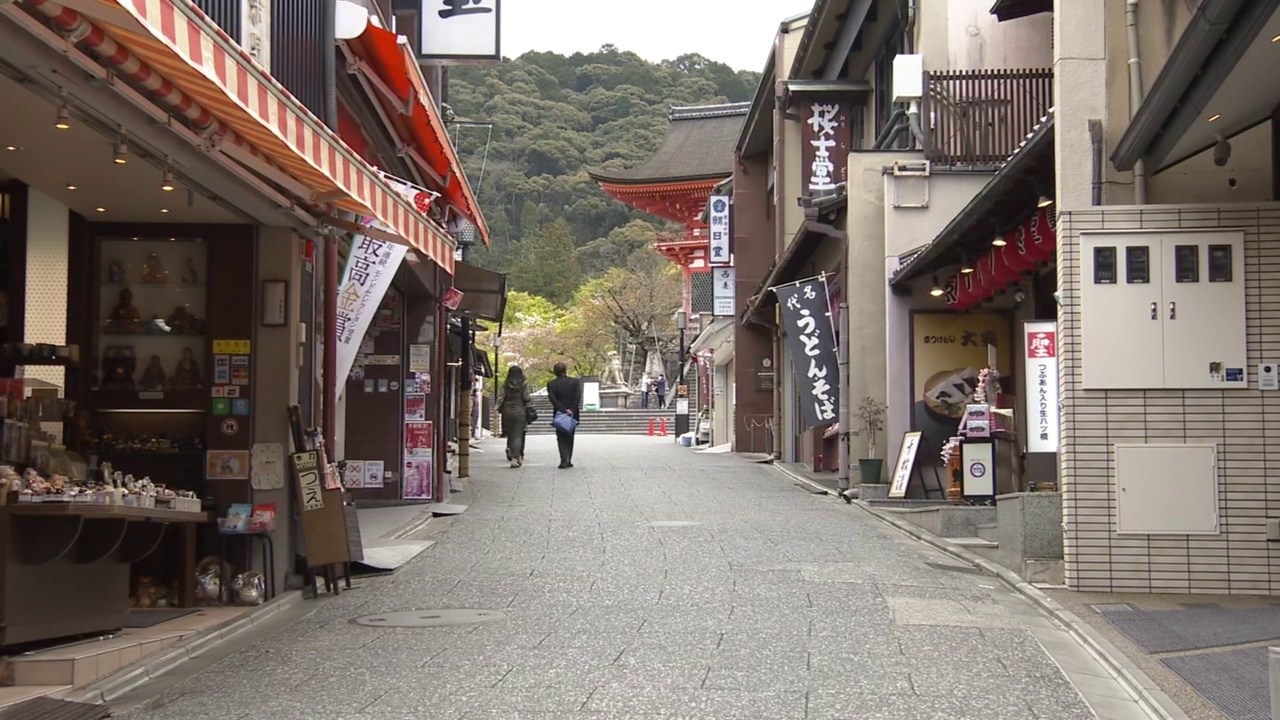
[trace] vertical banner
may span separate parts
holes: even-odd
[[[361,342],[370,326],[406,252],[407,247],[359,235],[352,247],[339,288],[336,319],[337,341],[336,377],[327,381],[335,383],[337,397],[342,395]]]
[[[830,425],[837,421],[840,394],[837,352],[828,290],[825,277],[773,288],[778,300],[786,338],[786,344],[792,360],[792,370],[801,399],[803,430]]]
[[[496,62],[501,60],[500,43],[501,0],[421,0],[421,29],[418,58],[442,64],[473,63],[487,61]]]
[[[720,267],[712,270],[713,278],[713,315],[718,316],[736,316],[736,304],[735,300],[736,288],[736,273],[733,267]]]
[[[834,190],[837,185],[847,181],[848,156],[851,146],[851,100],[831,95],[806,96],[799,111],[802,119],[801,166],[804,196],[821,196]]]
[[[1059,430],[1059,372],[1057,356],[1056,321],[1037,321],[1024,323],[1024,350],[1026,359],[1024,377],[1024,386],[1026,421],[1027,453],[1054,453],[1058,452]]]
[[[708,209],[709,233],[709,247],[708,264],[713,267],[730,265],[731,259],[731,253],[730,200],[729,196],[714,195],[709,198]]]

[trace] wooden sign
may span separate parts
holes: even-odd
[[[904,434],[897,460],[892,471],[892,482],[889,493],[889,498],[901,498],[905,497],[913,470],[922,435],[921,431],[913,431]]]
[[[350,548],[348,543],[347,522],[342,501],[342,491],[325,489],[324,478],[324,454],[318,451],[305,451],[290,454],[290,465],[298,491],[298,501],[303,533],[307,567],[313,568],[350,562]]]

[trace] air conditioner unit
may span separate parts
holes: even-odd
[[[906,102],[922,99],[924,94],[924,77],[923,56],[919,54],[901,54],[894,57],[892,66],[894,102]]]

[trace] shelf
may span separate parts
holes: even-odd
[[[203,458],[207,452],[203,450],[195,451],[122,451],[112,450],[108,451],[99,450],[95,451],[90,451],[89,454],[95,454],[101,457],[123,457],[136,458],[140,457],[153,458]]]
[[[191,284],[178,282],[155,283],[137,282],[123,282],[121,283],[105,282],[100,285],[105,288],[128,288],[132,290],[143,288],[166,288],[185,289],[202,290],[206,287],[204,283]]]
[[[147,333],[145,332],[133,333],[109,331],[104,330],[100,332],[100,337],[141,338],[195,338],[202,339],[207,336],[203,333]]]
[[[209,388],[177,389],[150,392],[135,390],[113,389],[91,389],[88,394],[88,406],[93,410],[99,412],[123,412],[156,411],[198,413],[206,413],[210,405]]]

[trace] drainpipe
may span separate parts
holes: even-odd
[[[907,18],[904,30],[904,54],[913,54],[914,42],[914,31],[916,22],[917,10],[917,0],[908,0],[907,5]]]
[[[920,119],[920,104],[918,100],[912,100],[909,104],[909,108],[907,113],[910,127],[912,134],[921,147],[925,147],[925,141]]]
[[[1091,205],[1096,206],[1102,205],[1103,143],[1102,123],[1097,119],[1089,119],[1088,124],[1091,142],[1091,158],[1092,162],[1091,185]]]
[[[1126,23],[1129,60],[1128,58],[1129,76],[1130,114],[1131,120],[1135,117],[1144,99],[1139,48],[1139,36],[1137,22],[1137,16],[1139,0],[1126,0]],[[1134,176],[1135,204],[1145,204],[1147,200],[1147,192],[1145,166],[1142,160],[1138,160],[1133,170]]]
[[[840,334],[838,352],[838,369],[841,395],[838,412],[838,473],[837,480],[838,490],[842,495],[850,489],[850,423],[849,400],[851,396],[850,390],[849,357],[848,305],[847,303],[841,303],[838,310],[840,323]]]
[[[322,47],[322,69],[324,88],[324,122],[332,130],[337,132],[338,128],[337,93],[336,80],[337,75],[336,64],[338,49],[335,42],[323,42]],[[327,40],[336,37],[336,0],[324,0],[322,7],[322,27],[323,37]]]
[[[875,141],[873,145],[873,149],[881,149],[888,142],[891,135],[895,130],[899,122],[902,118],[905,112],[902,108],[895,108],[888,119]]]

